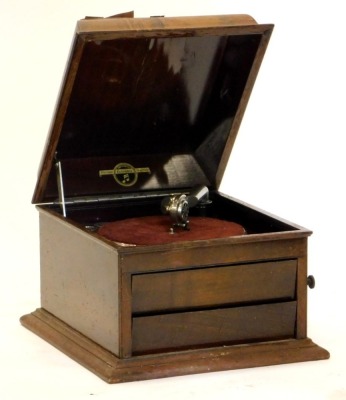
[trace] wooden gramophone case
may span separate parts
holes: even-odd
[[[258,24],[248,15],[234,15],[172,18],[157,17],[136,19],[130,14],[117,18],[88,18],[78,22],[68,63],[41,166],[33,200],[37,206],[40,218],[41,308],[21,318],[22,324],[110,383],[329,358],[328,352],[307,339],[307,284],[313,286],[313,278],[307,276],[307,241],[310,231],[223,194],[218,189],[243,115],[273,28],[270,24]],[[106,222],[159,215],[161,201],[165,196],[190,192],[198,184],[209,188],[208,206],[190,209],[191,218],[199,215],[221,221],[231,221],[244,226],[246,234],[197,240],[178,240],[171,243],[140,245],[112,241],[100,235],[97,229]]]

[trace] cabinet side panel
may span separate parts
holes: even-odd
[[[118,283],[118,271],[117,252],[112,248],[106,245],[87,233],[62,220],[45,212],[40,212],[40,246],[41,268],[41,301],[42,307],[72,327],[113,353],[118,354],[119,348],[119,316]]]
[[[303,339],[307,337],[307,256],[298,258],[297,290],[298,307],[297,310],[297,320],[296,335],[298,339]]]

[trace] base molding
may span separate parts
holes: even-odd
[[[109,383],[117,383],[210,372],[273,365],[307,361],[329,359],[329,352],[312,342],[309,338],[303,339],[295,339],[240,345],[227,346],[196,350],[139,356],[124,359],[120,359],[110,352],[78,332],[42,308],[39,308],[32,313],[22,316],[20,320],[21,324],[79,363],[104,380]]]

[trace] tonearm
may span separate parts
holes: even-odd
[[[175,195],[167,196],[162,200],[161,205],[161,209],[164,214],[169,214],[172,224],[170,231],[173,235],[175,227],[180,227],[187,230],[189,229],[189,209],[198,205],[210,204],[209,195],[209,189],[205,186],[198,186],[189,193],[187,194],[179,194]]]

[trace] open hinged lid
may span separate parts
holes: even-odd
[[[87,19],[78,22],[70,56],[45,150],[33,199],[34,204],[55,201],[60,194],[55,170],[59,170],[65,198],[96,197],[165,190],[179,190],[202,184],[214,189],[219,186],[252,88],[274,25],[258,25],[251,17],[244,15],[224,15],[226,16]]]

